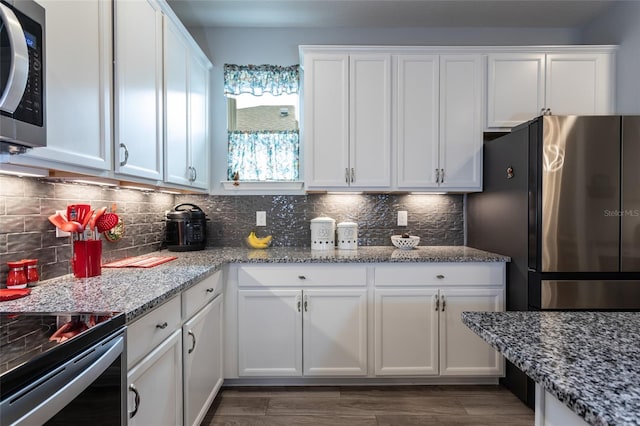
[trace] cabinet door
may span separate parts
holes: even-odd
[[[112,32],[111,1],[87,1],[79,2],[52,0],[37,0],[46,9],[46,57],[47,147],[31,150],[24,155],[8,157],[12,163],[41,166],[72,171],[82,168],[90,168],[96,170],[111,170],[112,157],[111,134],[111,87],[112,75],[111,71],[112,55],[111,36]]]
[[[374,328],[375,350],[374,354],[376,375],[388,375],[397,376],[406,375],[417,376],[438,374],[438,289],[428,288],[398,289],[375,289],[375,324]]]
[[[346,187],[350,184],[345,173],[349,167],[349,57],[345,54],[309,54],[304,56],[304,108],[305,180],[308,188]]]
[[[132,369],[128,373],[127,379],[128,397],[127,402],[129,417],[128,424],[144,426],[153,425],[172,425],[182,424],[182,359],[181,330],[176,330],[171,336],[164,341]]]
[[[301,290],[238,290],[238,376],[300,376],[302,372],[302,335]]]
[[[440,61],[440,188],[470,191],[482,189],[482,148],[483,144],[481,118],[482,96],[482,61],[480,55],[442,55]]]
[[[438,125],[439,113],[439,57],[435,55],[403,55],[396,57],[397,94],[395,114],[397,146],[397,184],[399,188],[414,188],[437,187],[435,171],[438,167],[439,143]]]
[[[191,185],[196,188],[205,189],[209,189],[209,166],[210,162],[209,153],[209,141],[208,118],[209,110],[208,106],[209,102],[209,79],[211,64],[206,58],[201,57],[192,51],[190,56],[189,77],[189,163],[191,167]]]
[[[198,313],[184,324],[183,329],[184,393],[184,425],[199,425],[202,421],[215,397],[223,381],[222,368],[223,339],[222,330],[222,295],[219,295]]]
[[[305,376],[354,376],[367,375],[367,338],[366,289],[347,290],[337,289],[314,289],[312,290],[303,290],[303,328],[304,342],[303,351]]]
[[[116,152],[115,171],[121,174],[156,180],[163,180],[162,129],[162,15],[158,5],[152,0],[118,1],[115,5],[115,92],[117,96],[114,140]]]
[[[548,54],[546,60],[546,107],[551,109],[551,113],[555,115],[588,115],[609,114],[613,113],[612,97],[611,93],[612,83],[612,56],[608,54],[568,53]]]
[[[165,180],[172,183],[186,185],[190,184],[188,149],[189,136],[188,129],[188,71],[189,51],[185,39],[173,23],[165,17],[164,22],[164,82],[165,106],[164,110],[165,130],[165,161],[166,173]]]
[[[504,362],[502,356],[462,323],[461,317],[462,311],[504,311],[504,289],[486,289],[466,288],[464,289],[440,289],[440,375],[489,376],[498,376],[503,374],[503,366]]]
[[[500,53],[488,55],[487,128],[510,128],[540,115],[541,111],[545,106],[545,54],[539,53]]]
[[[385,54],[350,55],[350,82],[349,86],[350,102],[349,116],[350,120],[350,151],[349,155],[350,159],[349,181],[351,186],[362,187],[373,187],[386,188],[390,186],[390,124],[391,120],[390,109],[391,101],[390,80],[390,56]]]

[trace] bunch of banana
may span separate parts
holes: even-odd
[[[261,238],[257,237],[253,230],[246,239],[247,244],[252,248],[261,249],[267,248],[270,244],[272,239],[271,235]]]

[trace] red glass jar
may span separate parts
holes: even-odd
[[[7,277],[7,288],[12,289],[18,289],[27,287],[27,276],[25,273],[24,261],[16,261],[14,262],[7,262],[9,269]]]
[[[24,268],[27,279],[28,285],[34,284],[39,281],[39,275],[37,263],[37,259],[23,259]]]

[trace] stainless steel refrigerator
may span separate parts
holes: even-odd
[[[484,143],[483,192],[467,195],[467,245],[511,256],[512,261],[507,268],[507,310],[640,310],[640,116],[542,116],[513,129],[509,134]],[[533,395],[527,395],[526,379],[512,366],[508,366],[505,384],[523,388],[523,392],[513,391],[524,400],[533,401]]]

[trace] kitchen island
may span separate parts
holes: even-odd
[[[509,257],[463,246],[425,246],[403,251],[390,246],[374,246],[348,250],[331,249],[323,250],[312,250],[308,248],[276,247],[261,250],[238,247],[214,248],[191,252],[158,252],[148,254],[156,256],[177,256],[175,260],[150,268],[102,268],[102,275],[89,278],[78,278],[68,275],[45,281],[32,288],[30,296],[0,303],[0,312],[80,312],[113,311],[126,313],[128,322],[132,321],[219,270],[225,265],[231,263],[326,263],[340,263],[455,262],[509,262]]]
[[[594,425],[640,425],[640,312],[464,312],[462,318],[464,323],[536,382],[536,425],[553,424],[561,425],[587,423]],[[567,420],[553,421],[558,415]],[[556,411],[549,412],[550,407]]]

